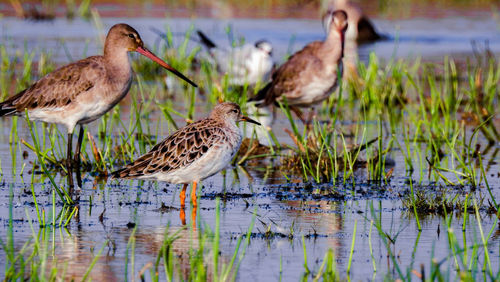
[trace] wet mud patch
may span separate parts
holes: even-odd
[[[204,194],[199,197],[202,199],[211,200],[215,200],[216,198],[220,198],[222,202],[223,201],[234,200],[242,199],[246,199],[254,197],[259,197],[259,194],[244,193],[226,192],[210,192],[208,193],[202,193]]]

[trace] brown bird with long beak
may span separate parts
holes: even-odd
[[[343,11],[339,10],[331,13],[330,21],[326,23],[328,32],[327,38],[323,41],[316,41],[309,44],[293,55],[281,66],[276,70],[272,77],[272,81],[259,91],[257,95],[248,101],[256,101],[258,107],[270,105],[286,98],[287,103],[299,116],[304,121],[299,110],[295,107],[310,107],[328,98],[338,84],[338,77],[342,78],[342,62],[344,46],[344,35],[347,28],[347,14]]]
[[[112,173],[113,178],[132,178],[157,180],[177,184],[184,184],[181,194],[181,207],[184,207],[185,192],[188,184],[193,183],[191,198],[194,206],[197,206],[196,195],[197,183],[202,180],[217,173],[226,167],[238,151],[242,140],[242,134],[237,124],[240,121],[245,121],[260,125],[259,123],[241,114],[240,106],[234,103],[226,102],[215,106],[209,117],[190,124],[178,130],[155,146],[147,153],[125,167]]]
[[[128,53],[135,51],[149,58],[197,88],[197,85],[145,48],[142,40],[137,31],[127,24],[115,24],[109,31],[104,44],[104,56],[93,56],[64,66],[46,75],[26,89],[0,103],[0,116],[11,115],[24,115],[26,110],[31,120],[61,124],[66,127],[68,134],[67,161],[71,168],[72,142],[73,129],[79,124],[80,130],[76,149],[75,162],[79,163],[80,149],[83,136],[83,125],[97,119],[116,105],[129,91],[132,81],[132,71]]]

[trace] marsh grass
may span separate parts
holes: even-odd
[[[213,230],[206,226],[199,230],[200,223],[194,224],[189,227],[184,227],[176,231],[171,231],[168,225],[165,229],[163,241],[154,262],[143,266],[138,276],[142,279],[148,278],[152,281],[178,281],[182,280],[195,281],[234,281],[238,272],[239,267],[245,255],[248,246],[250,242],[250,235],[254,226],[255,216],[255,212],[245,236],[238,236],[235,246],[234,252],[228,257],[222,257],[220,253],[220,201],[217,197],[216,204],[215,226]],[[130,274],[134,276],[137,275],[135,269],[134,251],[136,242],[134,229],[129,238],[126,251],[126,259],[125,280],[131,279]],[[187,246],[175,247],[176,240],[185,240],[188,236]],[[145,276],[149,268],[149,277]],[[183,261],[187,256],[187,262]]]
[[[0,246],[5,253],[5,280],[18,280],[33,279],[41,281],[64,278],[67,265],[64,261],[59,261],[53,257],[59,244],[56,244],[56,232],[61,235],[61,242],[63,234],[69,232],[66,228],[69,221],[76,211],[76,207],[71,211],[65,206],[57,213],[55,192],[52,192],[52,205],[46,213],[44,209],[40,210],[36,202],[36,198],[34,192],[33,195],[36,206],[37,215],[39,222],[38,230],[37,232],[30,215],[26,209],[26,218],[32,233],[30,239],[23,243],[19,244],[14,236],[13,203],[13,191],[10,186],[9,214],[6,242],[0,238]],[[85,278],[94,266],[102,251],[102,247],[88,267],[83,277]]]
[[[245,236],[239,236],[236,242],[234,252],[228,257],[221,257],[219,253],[220,229],[220,202],[217,198],[216,219],[216,225],[213,231],[207,226],[200,230],[193,226],[182,228],[176,231],[171,231],[168,225],[165,229],[163,240],[154,261],[141,265],[141,269],[137,271],[138,264],[135,259],[136,235],[136,229],[131,230],[125,254],[125,279],[143,279],[147,278],[153,281],[168,280],[166,281],[187,280],[234,281],[249,244],[255,216],[247,231]],[[55,193],[52,197],[52,207],[48,213],[47,224],[36,231],[36,227],[31,223],[30,213],[26,210],[26,214],[32,233],[31,238],[18,247],[20,242],[16,242],[14,235],[13,207],[11,186],[10,209],[6,241],[0,238],[0,245],[6,256],[6,266],[5,279],[10,280],[23,280],[28,278],[42,280],[68,279],[67,272],[68,263],[58,259],[58,248],[64,241],[63,237],[72,236],[56,212]],[[82,276],[82,282],[91,277],[91,271],[98,262],[104,249],[109,247],[107,240],[88,261],[88,265],[78,265],[83,269]],[[179,254],[179,249],[173,245],[184,236],[189,238],[189,246],[182,246],[181,250],[187,254]],[[188,262],[183,261],[187,256]]]
[[[366,181],[389,181],[392,175],[390,152],[396,148],[403,152],[408,175],[412,175],[417,167],[419,185],[424,181],[441,181],[449,185],[466,184],[479,185],[483,174],[476,164],[478,160],[478,136],[494,143],[499,135],[492,121],[498,104],[498,83],[500,79],[500,68],[494,59],[482,60],[480,64],[467,63],[465,69],[460,69],[452,59],[445,58],[442,64],[422,63],[419,59],[409,64],[403,60],[389,62],[383,66],[375,55],[371,54],[368,63],[358,63],[358,75],[355,80],[350,80],[341,85],[341,90],[328,101],[322,104],[310,128],[297,125],[285,102],[281,106],[281,111],[289,121],[291,130],[288,134],[293,143],[283,148],[276,142],[270,148],[270,154],[256,154],[260,157],[282,155],[282,168],[291,168],[288,174],[301,175],[306,182],[310,179],[318,183],[346,181],[355,175],[355,171],[365,167],[367,172]],[[103,117],[99,127],[97,142],[89,133],[85,135],[83,147],[90,147],[90,155],[84,148],[82,156],[90,165],[89,170],[105,175],[110,165],[125,163],[144,153],[162,136],[180,126],[176,121],[180,118],[188,122],[195,119],[197,92],[180,84],[165,83],[163,76],[152,70],[157,67],[147,60],[134,60],[134,69],[141,74],[137,76],[137,83],[131,90],[131,112],[128,123],[123,120],[122,107],[118,107]],[[167,28],[164,34],[166,44],[160,45],[156,51],[182,72],[186,73],[200,83],[200,90],[208,104],[216,104],[220,99],[238,102],[245,108],[246,99],[258,89],[246,86],[239,88],[228,85],[228,74],[220,76],[209,62],[199,58],[200,48],[186,49],[194,27],[190,28],[182,39],[176,36]],[[37,76],[32,76],[34,52],[26,52],[2,65],[0,76],[1,81],[16,77],[16,90],[27,86]],[[57,166],[57,159],[63,156],[64,140],[56,126],[48,129],[52,156],[45,154],[45,159]],[[346,111],[357,111],[361,114],[353,120],[358,123],[348,137],[344,127],[336,121],[345,116]],[[180,109],[164,96],[164,85],[182,93],[185,109]],[[38,73],[42,75],[54,68],[49,56],[42,55],[38,61]],[[165,119],[158,119],[154,126],[147,122],[159,107]],[[252,150],[247,150],[238,158],[240,164],[252,157]],[[467,136],[468,123],[477,126],[471,137]],[[117,135],[110,134],[117,124],[124,130]],[[368,125],[377,119],[377,130],[373,131]],[[23,65],[21,72],[17,74],[14,65]],[[2,97],[10,90],[2,84]],[[161,130],[165,123],[168,129],[167,133]],[[5,53],[5,46],[1,45],[0,52]],[[326,116],[331,122],[321,122]],[[33,151],[28,141],[23,141]],[[289,149],[287,155],[282,149]],[[277,135],[271,131],[270,136]]]
[[[477,165],[479,158],[479,140],[486,139],[489,143],[499,141],[499,134],[492,121],[497,113],[500,67],[494,58],[478,55],[475,62],[469,61],[461,68],[451,59],[445,58],[442,63],[425,63],[420,60],[411,62],[391,60],[383,65],[375,55],[371,54],[367,63],[359,62],[357,78],[342,83],[339,91],[317,109],[317,115],[309,128],[298,125],[291,114],[285,100],[278,110],[289,120],[290,128],[288,135],[293,143],[283,147],[275,138],[277,132],[269,131],[273,143],[267,154],[255,153],[260,157],[281,155],[282,167],[292,168],[288,173],[319,183],[326,182],[349,181],[361,167],[366,171],[366,181],[389,182],[392,175],[390,152],[398,148],[403,154],[408,177],[418,172],[418,184],[428,181],[436,181],[452,185],[480,185],[484,174]],[[101,119],[97,139],[87,133],[84,137],[82,158],[90,164],[89,170],[105,175],[110,166],[125,163],[144,153],[160,139],[181,126],[179,119],[189,122],[200,117],[195,106],[203,99],[208,109],[221,100],[234,101],[246,108],[246,99],[259,90],[248,86],[230,87],[228,74],[218,74],[212,64],[199,55],[201,51],[199,47],[188,49],[194,26],[181,37],[174,35],[168,26],[163,33],[162,42],[155,51],[175,67],[201,84],[199,91],[173,79],[169,73],[165,84],[164,72],[158,73],[154,64],[146,60],[132,60],[138,76],[130,92],[130,114],[126,114],[128,121],[123,119],[123,106],[117,107]],[[16,91],[28,86],[37,76],[34,72],[34,51],[17,55],[1,64],[0,81],[14,80]],[[64,138],[56,127],[49,127],[47,142],[40,142],[45,152],[45,143],[50,144],[50,154],[45,153],[45,160],[54,163],[63,155]],[[49,56],[43,55],[38,60],[37,70],[40,76],[54,68]],[[247,150],[238,157],[240,165],[253,157],[252,150]],[[4,99],[12,89],[2,82],[1,92]],[[242,41],[232,38],[230,26],[227,31],[229,41],[238,46]],[[355,125],[347,127],[341,123],[347,117],[351,118]],[[470,137],[466,134],[471,125],[476,129]],[[171,100],[183,100],[181,107]],[[0,52],[5,53],[6,45],[0,45]],[[162,116],[156,115],[159,107]],[[156,123],[149,122],[155,116]],[[378,125],[372,128],[373,120]],[[116,134],[117,127],[122,129]]]
[[[447,57],[440,63],[393,61],[382,64],[373,53],[367,63],[359,63],[357,79],[343,83],[341,90],[318,107],[316,116],[308,129],[298,123],[284,101],[277,111],[281,118],[289,121],[287,136],[291,142],[280,144],[277,137],[282,129],[276,128],[270,132],[272,147],[259,147],[250,138],[233,162],[242,165],[257,159],[279,157],[279,165],[267,165],[263,170],[286,170],[284,176],[309,182],[340,184],[364,182],[388,184],[392,181],[394,165],[406,168],[401,176],[411,180],[400,198],[403,208],[415,217],[418,227],[413,252],[418,248],[422,227],[420,221],[429,216],[438,215],[443,218],[450,253],[439,261],[433,256],[420,270],[401,264],[394,249],[400,231],[382,229],[382,215],[370,208],[370,242],[373,230],[381,239],[393,268],[386,276],[388,280],[409,280],[413,274],[424,280],[445,280],[449,278],[499,280],[499,273],[492,264],[492,257],[487,248],[497,221],[490,230],[483,230],[481,215],[498,216],[498,202],[488,181],[494,159],[486,159],[489,148],[500,139],[493,120],[498,116],[500,65],[493,59],[467,63],[463,68]],[[86,131],[82,149],[82,160],[89,165],[84,168],[103,176],[109,170],[135,159],[174,130],[205,115],[199,109],[208,110],[220,100],[239,102],[245,111],[247,98],[258,90],[247,86],[239,88],[228,85],[228,75],[217,73],[209,62],[198,59],[199,48],[188,50],[187,43],[191,35],[192,29],[178,42],[169,29],[165,31],[167,44],[154,50],[199,84],[201,89],[195,90],[179,82],[169,82],[146,60],[134,61],[134,68],[138,74],[129,94],[129,103],[117,106],[100,120],[97,132]],[[55,181],[54,170],[65,170],[57,164],[65,154],[65,135],[55,126],[38,126],[27,119],[31,140],[21,140],[18,134],[22,122],[13,117],[9,138],[14,171],[22,143],[37,156],[31,176],[31,190],[40,231],[47,233],[41,238],[34,230],[32,238],[16,249],[14,243],[11,199],[7,238],[0,243],[7,259],[6,277],[22,279],[26,277],[56,278],[64,277],[64,271],[49,262],[48,254],[56,229],[65,232],[78,210],[69,197],[65,187]],[[220,208],[217,201],[216,227],[213,231],[205,227],[197,236],[199,247],[189,249],[189,270],[185,276],[172,246],[180,234],[165,232],[163,243],[152,265],[146,265],[137,273],[135,257],[135,233],[131,234],[126,253],[127,278],[144,277],[148,272],[152,281],[159,281],[162,271],[166,280],[234,280],[252,236],[253,221],[245,236],[238,237],[237,246],[229,261],[220,256]],[[11,58],[5,57],[7,45],[1,44],[2,63],[0,70],[0,91],[3,99],[14,90],[22,90],[40,75],[54,68],[49,55],[41,55],[35,68],[34,53],[26,51]],[[334,251],[330,249],[324,256],[318,270],[314,270],[304,250],[304,278],[335,280],[350,276],[338,271]],[[46,212],[36,195],[34,169],[41,169],[44,179],[50,181],[52,209]],[[477,228],[478,237],[470,238],[461,234],[461,242],[451,226],[452,215],[462,216],[465,228]],[[374,275],[382,269],[377,263],[370,243],[370,251]],[[391,156],[396,149],[403,155],[403,162],[395,164]],[[356,260],[356,253],[351,250],[349,264]],[[99,256],[88,265],[87,277]],[[64,203],[62,208],[56,209],[56,202]],[[365,173],[364,179],[359,177],[359,170]],[[295,232],[292,226],[290,233],[293,237]],[[454,268],[445,268],[451,262]],[[353,236],[351,247],[356,242]]]
[[[464,224],[466,217],[468,221],[467,227],[475,230],[475,226],[479,231],[480,236],[467,236],[465,229],[465,223],[461,234],[462,240],[461,242],[452,226],[453,215],[457,210],[449,210],[443,204],[443,223],[449,251],[448,254],[436,254],[433,249],[431,253],[430,261],[421,265],[420,270],[415,269],[412,262],[407,266],[403,266],[399,261],[396,254],[392,250],[391,245],[396,245],[398,235],[393,236],[385,232],[382,227],[382,219],[376,211],[372,203],[370,207],[372,221],[376,227],[385,246],[386,244],[388,258],[392,261],[394,270],[393,274],[388,276],[390,280],[394,279],[409,280],[414,275],[425,281],[446,280],[457,278],[471,281],[479,278],[481,279],[494,280],[499,279],[500,272],[492,267],[490,260],[489,251],[486,249],[489,241],[495,229],[498,219],[496,216],[487,235],[483,230],[482,222],[477,201],[475,197],[471,202],[466,201],[464,209],[472,208],[468,212],[464,214]],[[419,244],[421,231],[417,235],[414,247],[414,253]],[[475,215],[471,217],[467,217],[467,214]]]
[[[411,198],[411,193],[407,193],[401,196],[402,203],[405,208],[413,214],[416,214],[425,217],[433,215],[438,215],[443,216],[447,213],[453,213],[456,215],[461,215],[465,212],[472,214],[474,213],[474,207],[471,198],[476,200],[481,212],[488,214],[496,214],[496,208],[491,204],[489,204],[482,194],[477,192],[471,191],[466,192],[471,188],[460,186],[456,187],[444,186],[439,187],[431,186],[423,186],[421,187],[415,187],[414,198]]]
[[[409,263],[400,261],[398,247],[398,232],[384,230],[384,220],[373,205],[369,205],[369,215],[370,227],[368,243],[373,265],[373,279],[383,279],[389,281],[406,281],[417,279],[424,281],[445,281],[457,279],[464,281],[472,281],[479,279],[495,281],[500,278],[500,273],[491,262],[491,255],[497,255],[498,250],[494,251],[488,248],[488,243],[496,228],[497,218],[495,218],[489,230],[484,229],[477,201],[474,199],[469,202],[471,210],[467,213],[472,216],[468,219],[468,228],[477,230],[478,236],[468,236],[464,229],[460,232],[452,227],[453,214],[445,210],[443,220],[444,232],[448,249],[448,253],[434,253],[434,247],[431,251],[429,260],[417,266],[413,260],[420,243],[421,231],[416,234],[411,254],[412,259]],[[329,249],[325,254],[317,270],[312,268],[308,263],[307,253],[304,249],[304,268],[302,279],[306,280],[310,277],[315,281],[322,279],[326,281],[335,281],[350,280],[349,266],[345,271],[337,269],[337,260],[333,250]],[[377,261],[373,256],[373,251],[371,245],[372,229],[373,225],[386,250],[380,250],[383,256],[387,255],[387,260]],[[355,226],[352,235],[351,251],[346,263],[350,265],[352,260],[356,260],[356,253],[352,254],[352,247],[355,243],[356,233]],[[387,272],[378,273],[377,267],[381,268],[385,264],[391,262]]]

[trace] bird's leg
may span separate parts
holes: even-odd
[[[186,191],[188,184],[184,184],[183,187],[183,188],[180,194],[180,206],[181,204],[180,211],[180,218],[182,225],[186,225],[185,210],[185,205]]]
[[[80,162],[81,145],[83,140],[84,130],[82,125],[80,125],[80,129],[78,137],[77,145],[76,146],[76,150],[74,158],[75,165],[76,163],[79,168]]]
[[[179,216],[181,221],[182,226],[183,225],[186,225],[185,210],[185,209],[181,207]]]
[[[181,209],[184,209],[185,207],[186,190],[188,185],[189,184],[185,184],[184,183],[183,188],[180,194],[180,201]]]
[[[78,187],[82,188],[82,181],[80,169],[80,164],[78,161],[76,169],[76,178]]]
[[[68,133],[67,150],[67,156],[66,160],[67,164],[66,164],[68,169],[72,167],[72,139],[73,133],[71,132]]]
[[[68,194],[71,196],[73,194],[74,188],[74,183],[73,179],[72,168],[70,167],[68,167],[68,175],[67,173],[68,181],[68,187],[69,185]]]
[[[196,220],[197,210],[197,206],[193,205],[193,208],[191,213],[191,217],[193,230],[196,229]]]
[[[307,123],[303,116],[302,112],[299,108],[292,106],[290,106],[290,108],[297,116],[302,122],[304,124],[306,124]]]
[[[308,129],[312,129],[309,127],[311,127],[311,123],[312,123],[315,112],[314,108],[312,106],[310,111],[306,122],[305,125]]]
[[[196,193],[197,185],[197,181],[193,181],[192,189],[191,194],[191,200],[194,208],[198,207],[197,206],[197,200]]]

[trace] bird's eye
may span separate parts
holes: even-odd
[[[129,32],[128,37],[129,37],[133,39],[135,39],[135,38],[134,34],[130,33]]]
[[[232,113],[234,113],[238,114],[238,110],[236,109],[231,110]]]

